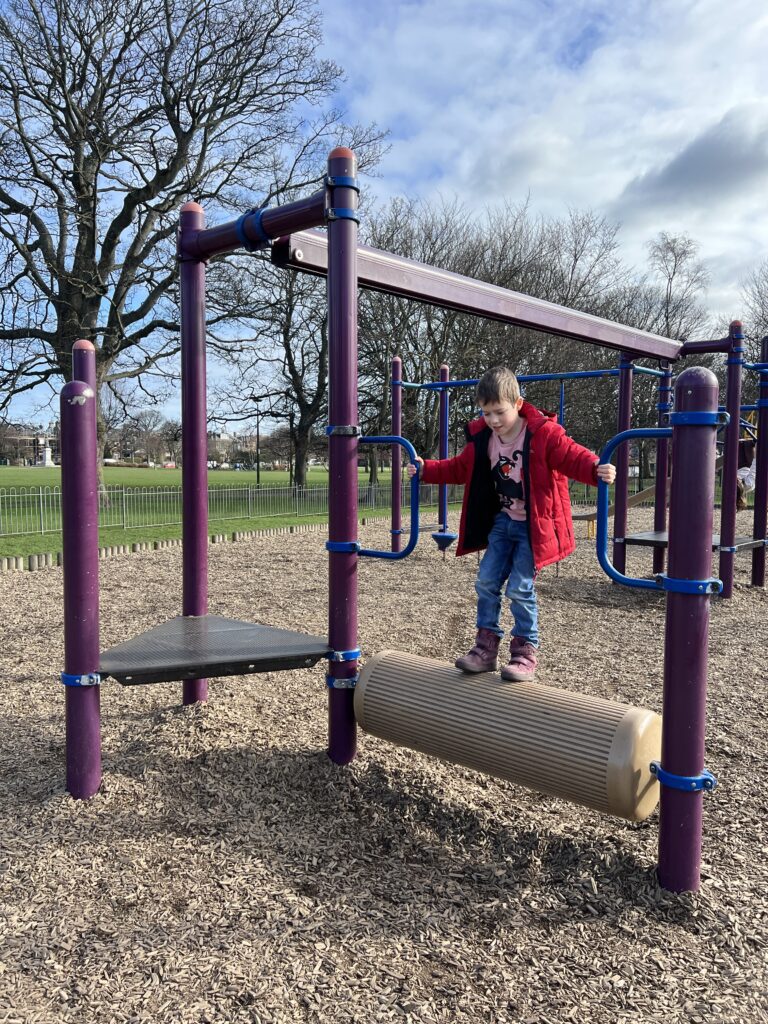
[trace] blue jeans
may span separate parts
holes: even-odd
[[[514,621],[513,636],[526,640],[538,648],[538,612],[534,584],[534,560],[528,536],[527,523],[513,520],[502,510],[497,515],[490,533],[487,549],[481,560],[475,587],[478,596],[477,615],[477,627],[489,629],[501,637],[505,632],[500,627],[502,590],[506,581],[505,595],[510,602],[510,608]]]

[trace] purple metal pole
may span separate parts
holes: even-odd
[[[666,529],[667,517],[667,494],[669,451],[669,441],[667,437],[656,440],[656,467],[655,484],[654,531],[661,532]],[[668,423],[668,415],[671,411],[672,373],[668,362],[663,367],[665,372],[663,377],[659,378],[657,411],[658,410],[658,427],[666,427]],[[665,560],[665,548],[658,546],[653,548],[653,574],[663,573]]]
[[[439,440],[439,457],[442,461],[448,458],[449,448],[449,390],[445,388],[440,391],[439,414],[440,435]],[[447,495],[448,491],[446,483],[439,485],[438,503],[439,509],[439,532],[446,532],[448,528]],[[440,367],[439,381],[446,382],[450,379],[449,366],[443,362]]]
[[[66,788],[75,799],[88,799],[98,790],[101,780],[100,711],[100,686],[86,685],[99,671],[98,487],[95,400],[94,389],[83,381],[71,381],[63,387],[60,399],[60,445],[62,500],[62,527],[64,610],[64,663],[66,742]]]
[[[719,574],[723,582],[722,598],[732,597],[735,553],[734,546],[736,531],[736,510],[738,451],[740,428],[741,397],[743,354],[743,334],[741,321],[733,321],[729,327],[730,346],[727,363],[727,385],[726,408],[731,420],[725,430],[724,464],[722,474],[720,526]]]
[[[768,523],[768,370],[762,370],[760,374],[760,384],[758,402],[758,425],[756,460],[756,475],[754,505],[753,538],[765,540]],[[752,585],[761,587],[765,586],[765,573],[766,551],[764,544],[752,551]],[[762,364],[768,364],[768,336],[762,339],[760,360]]]
[[[96,353],[94,345],[89,340],[81,339],[74,343],[72,351],[72,380],[78,380],[87,383],[93,390],[97,399],[96,378]],[[94,401],[94,412],[98,402]]]
[[[391,535],[391,552],[399,552],[401,548],[402,508],[401,453],[401,445],[395,444],[391,446],[392,480]],[[392,358],[391,369],[391,384],[392,436],[402,436],[402,387],[400,383],[402,379],[402,360],[398,355]]]
[[[625,444],[619,448],[616,458],[616,471],[615,487],[613,563],[618,572],[625,573],[626,559],[626,546],[624,540],[627,528],[627,510],[629,467],[629,446]],[[617,433],[629,430],[631,426],[632,388],[633,374],[631,356],[622,352],[620,362]]]
[[[202,226],[184,242],[187,255],[197,259],[205,259],[215,255],[241,248],[245,245],[255,248],[266,247],[269,240],[323,224],[325,217],[326,192],[324,188],[308,197],[287,205],[248,211],[236,220],[204,230]]]
[[[357,360],[357,217],[358,194],[353,185],[358,166],[354,153],[346,147],[336,147],[328,156],[329,191],[328,258],[329,411],[329,426],[337,429],[329,435],[329,542],[353,546],[358,538],[358,444],[356,434],[358,423]],[[337,764],[349,763],[356,754],[356,725],[353,706],[354,691],[348,683],[357,673],[357,551],[329,550],[329,644],[335,656],[329,663],[329,756]]]
[[[678,776],[697,776],[704,769],[704,752],[710,595],[671,592],[667,593],[665,639],[662,744],[661,764],[664,770]],[[711,574],[711,541],[714,504],[716,425],[673,425],[673,468],[670,502],[669,553],[669,579],[707,580]],[[700,878],[703,791],[689,792],[661,785],[658,877],[663,888],[677,892],[699,890]],[[681,373],[675,387],[675,412],[716,412],[718,405],[718,382],[712,371],[694,366]]]
[[[204,616],[208,609],[208,529],[206,380],[205,261],[188,255],[187,239],[194,239],[204,227],[204,211],[198,203],[188,202],[181,209],[178,243],[180,267],[181,314],[182,438],[183,564],[183,596],[182,615],[187,616]],[[208,679],[196,679],[183,681],[183,704],[187,705],[208,699]]]

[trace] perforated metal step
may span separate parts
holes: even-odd
[[[102,652],[100,660],[101,677],[111,676],[123,685],[134,685],[217,676],[236,675],[310,667],[328,654],[329,646],[326,639],[288,630],[233,620],[219,616],[210,615],[195,617],[176,617],[142,634]]]
[[[654,547],[668,547],[668,531],[648,531],[625,536],[625,544]],[[733,545],[739,550],[745,550],[763,546],[763,540],[755,540],[750,537],[736,537]],[[717,550],[720,545],[720,533],[712,533],[712,549]]]

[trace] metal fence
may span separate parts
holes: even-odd
[[[281,487],[234,486],[208,488],[209,521],[238,520],[253,520],[272,517],[302,517],[328,514],[329,486]],[[134,488],[109,486],[100,495],[99,525],[104,528],[131,529],[180,524],[182,520],[182,500],[181,487]],[[0,536],[59,533],[61,529],[61,489],[55,486],[0,489]],[[389,483],[376,485],[361,484],[358,491],[358,506],[361,513],[386,515],[391,507],[391,489]],[[425,507],[437,505],[438,489],[437,485],[421,485],[419,502]],[[460,501],[462,488],[451,485],[447,499],[452,503]],[[403,485],[403,509],[408,510],[410,487]]]

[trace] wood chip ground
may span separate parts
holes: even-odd
[[[258,1024],[411,1022],[415,1024],[685,1022],[756,1024],[768,1021],[768,865],[765,684],[768,673],[768,593],[748,588],[750,555],[738,555],[735,597],[712,603],[706,763],[720,783],[704,800],[703,882],[700,894],[673,895],[660,890],[655,875],[659,816],[633,825],[361,735],[357,760],[342,768],[327,759],[325,668],[212,681],[207,705],[181,709],[179,683],[125,689],[110,681],[102,687],[104,786],[89,802],[73,802],[64,791],[61,569],[2,576],[3,643],[0,652],[0,1024]],[[602,575],[586,538],[571,559],[543,573],[538,586],[543,637],[540,681],[661,710],[664,596],[615,586]],[[364,560],[359,571],[359,634],[364,656],[392,647],[452,662],[473,637],[475,557],[442,559],[427,535],[405,563]],[[326,635],[327,558],[321,533],[257,538],[210,548],[210,612]],[[126,556],[102,564],[102,648],[122,641],[178,613],[181,600],[181,551],[174,549]],[[650,570],[650,550],[631,548],[628,569],[640,575]],[[386,523],[361,530],[365,546],[387,546]],[[650,529],[649,512],[636,512],[633,528]],[[751,526],[742,512],[739,533]]]

